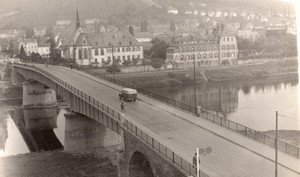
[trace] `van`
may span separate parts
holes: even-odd
[[[129,101],[133,101],[135,102],[137,98],[137,90],[129,88],[123,88],[121,92],[119,94],[119,98],[122,100]]]

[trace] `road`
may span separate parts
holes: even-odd
[[[239,135],[232,134],[248,144],[239,145],[240,142],[236,142],[229,139],[224,138],[224,135],[229,138],[233,132],[222,127],[217,127],[207,122],[199,126],[193,122],[187,121],[181,116],[188,113],[185,113],[169,106],[143,96],[139,94],[137,102],[126,102],[125,106],[126,110],[125,117],[138,123],[161,139],[162,139],[166,146],[171,148],[174,152],[178,152],[183,158],[188,159],[192,162],[192,158],[197,147],[212,147],[212,153],[206,156],[201,156],[201,169],[212,176],[229,177],[274,177],[275,171],[274,169],[275,165],[273,160],[267,157],[274,156],[274,149],[261,144]],[[118,91],[122,87],[101,80],[80,72],[66,68],[49,66],[38,65],[38,67],[46,70],[55,76],[65,81],[75,87],[81,90],[87,94],[121,112],[120,107],[120,101],[118,95]],[[293,177],[300,176],[300,163],[299,159],[292,158],[282,153],[279,153],[280,164],[284,164],[278,166],[278,177]],[[218,129],[223,132],[223,135],[217,135],[213,132]],[[256,147],[260,152],[247,148],[248,147]]]

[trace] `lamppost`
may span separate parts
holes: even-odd
[[[113,63],[112,68],[113,78],[115,81],[115,73],[114,69],[115,71],[114,57],[114,47],[112,43],[110,43],[110,46],[112,46],[112,61]]]
[[[193,68],[194,76],[194,95],[195,99],[194,97],[195,104],[194,102],[195,106],[195,113],[197,116],[197,101],[196,86],[196,73],[195,69],[196,61],[196,57],[194,54],[192,55],[194,59],[193,65],[194,63],[194,70]]]
[[[207,147],[205,148],[197,148],[196,151],[195,156],[193,158],[193,163],[196,167],[197,172],[196,170],[197,177],[201,177],[200,168],[200,155],[201,155],[205,156],[210,154],[211,152],[212,154],[212,149],[211,147]]]
[[[276,125],[275,138],[275,177],[279,176],[278,175],[278,111],[276,111],[276,123],[275,127]]]

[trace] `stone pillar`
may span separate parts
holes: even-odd
[[[200,118],[201,114],[201,106],[197,106],[197,116],[199,116]]]
[[[88,150],[92,150],[101,147],[111,147],[119,145],[119,135],[113,131],[107,128],[99,123],[88,117],[78,113],[70,112],[72,113],[65,113],[65,150],[73,151]]]
[[[24,80],[21,75],[17,72],[15,67],[11,67],[10,75],[11,79],[12,86],[13,85],[18,85],[22,84]]]
[[[57,101],[56,94],[54,90],[46,87],[46,86],[36,81],[31,81],[23,83],[23,106],[49,106],[54,105]]]

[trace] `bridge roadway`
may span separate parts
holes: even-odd
[[[137,122],[145,127],[149,131],[154,133],[156,137],[163,139],[164,144],[185,159],[191,162],[197,147],[203,148],[208,147],[212,147],[212,153],[205,156],[201,156],[201,169],[210,176],[231,177],[275,177],[274,149],[245,137],[236,133],[190,114],[169,106],[165,104],[142,95],[138,95],[139,99],[135,102],[131,102],[125,103],[126,112],[124,118]],[[120,102],[118,94],[121,87],[106,81],[102,80],[81,72],[67,68],[50,66],[46,67],[43,65],[35,65],[38,67],[45,70],[98,100],[110,106],[115,109],[120,111]],[[278,168],[278,177],[293,177],[300,176],[300,160],[280,152],[279,151],[278,156],[279,163]]]

